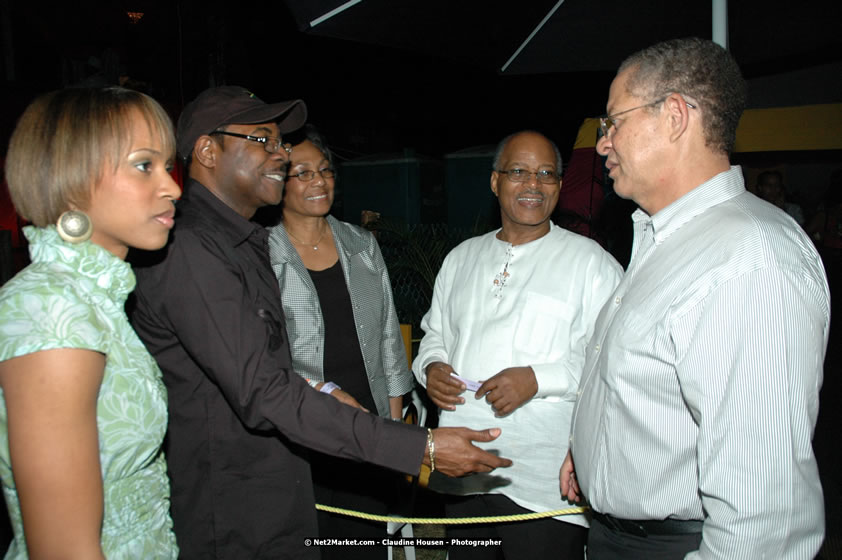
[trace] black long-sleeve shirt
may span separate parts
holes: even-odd
[[[269,263],[266,230],[236,213],[198,182],[190,180],[177,206],[178,214],[173,237],[166,248],[154,256],[157,262],[136,265],[137,287],[131,322],[161,367],[168,390],[169,416],[167,456],[172,487],[172,517],[183,558],[318,558],[318,547],[304,547],[304,538],[317,536],[313,493],[306,451],[297,443],[329,454],[365,461],[412,474],[417,473],[425,447],[425,432],[356,410],[314,390],[292,371],[278,285]]]

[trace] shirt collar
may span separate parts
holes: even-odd
[[[182,199],[190,202],[200,208],[198,213],[203,220],[207,221],[224,230],[230,235],[233,247],[239,245],[256,233],[268,237],[264,227],[243,217],[227,205],[201,183],[191,178],[186,183]]]
[[[656,245],[660,244],[672,234],[694,218],[711,208],[735,197],[745,192],[744,181],[740,166],[731,166],[729,170],[720,173],[698,186],[651,217],[639,208],[633,213],[632,218],[637,227],[643,227],[651,221],[654,233],[654,241]]]
[[[60,238],[53,224],[44,228],[32,226],[26,226],[23,231],[29,243],[31,261],[56,264],[75,270],[86,286],[95,287],[105,291],[112,300],[121,305],[125,302],[129,293],[135,288],[136,279],[129,263],[119,258],[104,248],[89,240],[78,243],[69,243]]]
[[[342,251],[349,256],[363,252],[369,247],[369,242],[366,236],[356,234],[352,229],[341,227],[340,222],[330,215],[327,215],[326,218],[333,234],[335,242],[338,238],[337,249]]]
[[[550,229],[542,236],[525,243],[522,243],[516,246],[506,241],[501,240],[498,236],[502,229],[502,227],[495,230],[494,233],[494,238],[496,242],[504,245],[521,248],[538,245],[540,241],[541,241],[553,234],[553,231],[561,228],[555,225],[551,218],[548,220]]]

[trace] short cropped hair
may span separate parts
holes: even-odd
[[[515,137],[522,134],[527,133],[535,134],[544,137],[551,145],[556,158],[556,171],[560,176],[562,172],[562,156],[556,144],[551,140],[541,133],[533,130],[524,130],[510,134],[502,139],[498,144],[496,148],[492,165],[494,171],[498,170],[502,159],[503,152],[510,141]]]
[[[653,45],[630,56],[620,66],[618,74],[628,69],[633,69],[627,82],[627,93],[652,101],[665,97],[671,93],[679,93],[690,98],[692,102],[697,103],[702,121],[706,146],[713,150],[730,154],[734,148],[737,127],[746,103],[747,92],[746,83],[735,60],[726,50],[714,42],[697,38],[687,38],[667,41]]]
[[[158,134],[166,153],[175,153],[175,144],[172,122],[162,107],[150,97],[140,92],[117,87],[99,88],[74,88],[55,91],[39,97],[29,105],[20,118],[11,137],[6,161],[5,174],[13,204],[20,215],[37,226],[43,227],[56,221],[63,212],[71,208],[87,209],[93,189],[101,180],[107,165],[118,166],[120,160],[131,147],[131,119],[134,111],[140,111],[153,134]]]

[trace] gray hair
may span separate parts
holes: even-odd
[[[627,93],[646,99],[654,100],[663,98],[672,93],[678,93],[688,97],[690,101],[697,105],[702,121],[706,145],[713,150],[730,154],[734,148],[737,127],[746,103],[747,91],[746,83],[734,58],[723,48],[712,41],[696,38],[673,39],[653,45],[630,56],[621,64],[618,73],[631,69],[627,85]]]

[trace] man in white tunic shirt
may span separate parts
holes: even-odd
[[[588,560],[675,558],[702,559],[813,559],[824,536],[823,498],[811,442],[816,420],[829,323],[829,292],[822,264],[809,238],[785,212],[745,191],[741,170],[728,164],[745,98],[745,85],[734,59],[718,45],[702,39],[681,39],[655,45],[625,60],[611,86],[598,151],[605,157],[616,192],[641,206],[633,215],[635,235],[631,262],[620,285],[600,314],[590,343],[573,424],[571,449],[577,475],[571,475],[569,460],[561,472],[562,493],[574,499],[579,489],[592,506],[593,518],[588,540]]]
[[[594,241],[554,226],[549,219],[559,197],[561,159],[555,144],[536,132],[522,132],[504,139],[498,147],[490,184],[501,205],[502,229],[463,242],[447,256],[436,280],[432,304],[421,325],[425,332],[412,370],[440,410],[440,426],[485,426],[490,420],[502,428],[502,435],[488,447],[513,460],[513,465],[504,475],[467,477],[449,480],[444,492],[468,496],[447,503],[448,517],[503,515],[556,510],[570,505],[560,499],[556,476],[567,451],[567,432],[584,360],[584,351],[597,313],[619,281],[622,270],[615,260]],[[471,540],[492,538],[500,541],[506,559],[543,558],[550,551],[561,559],[583,558],[587,521],[580,515],[520,522],[449,527],[448,537]],[[501,548],[464,546],[450,548],[449,560],[496,558]],[[455,371],[465,382],[451,376]]]

